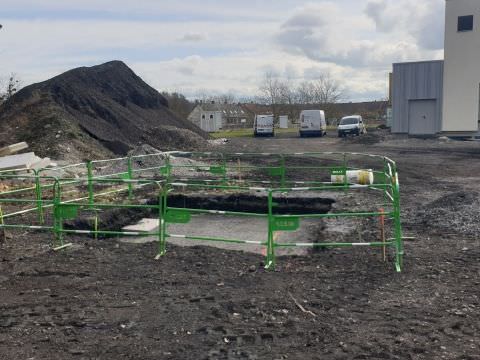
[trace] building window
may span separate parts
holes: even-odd
[[[472,31],[473,29],[473,22],[474,18],[473,15],[469,15],[467,16],[462,16],[458,17],[458,32]]]
[[[213,115],[210,115],[210,119],[213,119],[214,118]]]
[[[203,119],[205,119],[205,115],[203,113],[202,118]]]

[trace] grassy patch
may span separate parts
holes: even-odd
[[[217,132],[211,133],[209,134],[214,138],[225,138],[248,137],[253,137],[253,129],[249,128],[247,129],[243,129],[225,130]],[[299,129],[295,128],[291,128],[287,129],[275,129],[275,133],[277,134],[292,133],[297,133]]]
[[[233,130],[225,130],[212,133],[210,133],[210,136],[214,138],[229,138],[242,137],[246,137],[253,136],[253,129],[235,129]]]
[[[228,138],[249,137],[253,137],[253,128],[247,128],[245,129],[240,129],[224,130],[212,133],[209,133],[211,137],[216,139],[221,138]],[[294,134],[299,132],[299,128],[293,128],[283,129],[275,128],[275,134]],[[337,132],[337,126],[329,125],[327,128],[327,132]],[[367,129],[376,129],[376,126],[368,126],[367,124]]]

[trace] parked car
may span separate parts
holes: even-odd
[[[353,115],[351,116],[347,116],[342,118],[338,126],[338,136],[343,137],[349,135],[355,135],[357,136],[366,133],[366,128],[362,118],[360,115]]]
[[[300,127],[299,131],[300,137],[309,136],[322,136],[326,135],[326,131],[327,129],[326,125],[325,114],[323,110],[303,110],[300,115]]]
[[[257,115],[255,116],[254,125],[254,136],[274,136],[274,115]]]

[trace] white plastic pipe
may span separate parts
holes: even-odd
[[[347,183],[352,184],[366,185],[370,185],[374,183],[374,175],[371,169],[365,170],[347,170],[346,174],[347,178]],[[342,184],[346,181],[345,180],[343,175],[331,175],[331,183]]]

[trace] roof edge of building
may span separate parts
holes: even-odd
[[[401,62],[393,63],[393,66],[404,65],[418,64],[427,63],[442,63],[446,61],[444,60],[423,60],[421,61],[413,61]]]

